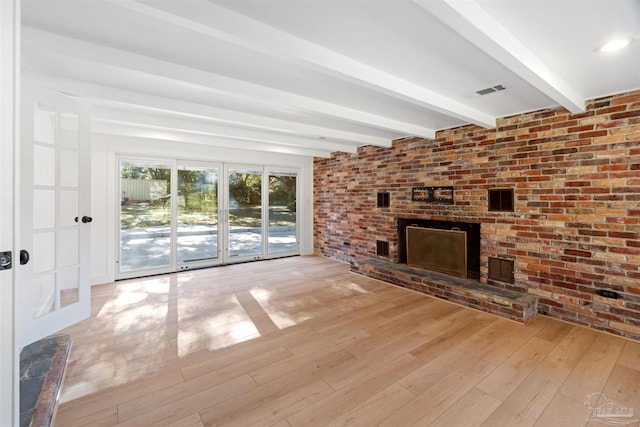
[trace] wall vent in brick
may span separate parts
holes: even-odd
[[[488,211],[499,211],[514,212],[514,193],[512,189],[488,189]]]
[[[377,207],[380,208],[389,208],[390,206],[390,193],[388,192],[378,192],[377,195]]]
[[[377,240],[376,243],[376,255],[384,257],[389,257],[389,242],[385,241]]]
[[[488,274],[488,278],[494,280],[514,284],[514,261],[512,260],[489,257]]]

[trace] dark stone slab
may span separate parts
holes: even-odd
[[[39,427],[51,426],[60,387],[61,388],[71,347],[71,341],[69,335],[58,335],[39,340],[23,348],[20,357],[20,427],[27,427],[32,426]]]

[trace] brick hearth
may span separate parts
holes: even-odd
[[[408,266],[404,264],[397,264],[374,259],[365,259],[352,263],[352,271],[390,283],[456,303],[523,323],[527,323],[535,318],[537,311],[537,298],[531,295],[483,284],[471,279],[464,279]]]

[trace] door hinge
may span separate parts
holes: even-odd
[[[11,269],[12,267],[12,252],[10,251],[3,251],[5,252],[0,252],[0,270],[4,270]]]

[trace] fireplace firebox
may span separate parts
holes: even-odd
[[[416,227],[421,228],[441,230],[457,231],[461,232],[459,236],[464,236],[466,248],[466,277],[478,280],[480,277],[480,224],[456,221],[447,221],[423,219],[414,219],[398,218],[398,263],[415,264],[415,262],[408,263],[407,248],[407,227],[414,231]],[[438,247],[431,249],[419,246],[419,250],[438,250]],[[434,245],[438,245],[438,238],[435,238]],[[416,259],[416,254],[412,253],[412,258]],[[428,264],[422,267],[429,269]],[[461,276],[465,274],[452,273]],[[460,257],[464,257],[463,253]]]

